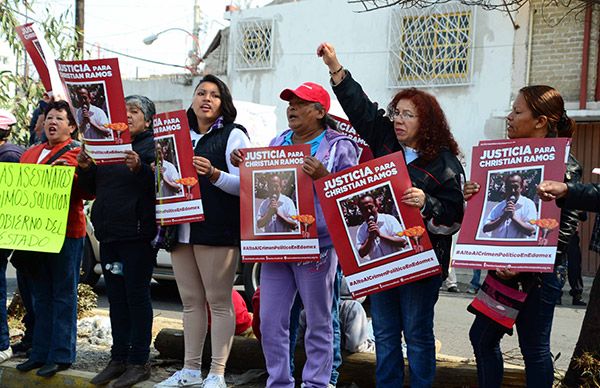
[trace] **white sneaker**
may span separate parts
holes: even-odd
[[[175,372],[172,376],[165,380],[159,383],[154,385],[154,388],[184,387],[202,387],[203,382],[200,370],[182,369],[182,370]]]
[[[11,349],[10,345],[6,350],[0,351],[0,363],[2,363],[7,360],[13,357],[12,347]]]
[[[204,381],[204,388],[227,388],[227,384],[226,383],[223,375],[209,374]]]

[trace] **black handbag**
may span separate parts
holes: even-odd
[[[157,249],[163,249],[169,252],[172,252],[178,243],[178,225],[171,225],[165,226],[159,225],[157,229],[157,233],[155,238],[151,242],[152,246]]]

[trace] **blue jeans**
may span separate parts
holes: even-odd
[[[70,238],[66,237],[61,252],[54,254],[48,254],[40,264],[40,268],[32,277],[34,305],[36,320],[34,331],[33,345],[30,357],[32,361],[48,363],[64,363],[69,364],[75,362],[76,352],[77,328],[77,289],[84,242],[84,238]]]
[[[376,346],[376,384],[378,388],[391,388],[402,387],[404,383],[404,360],[402,350],[402,339],[403,333],[407,346],[407,354],[409,362],[411,388],[430,387],[433,383],[435,375],[435,340],[433,331],[434,307],[437,301],[442,280],[440,276],[435,276],[370,295],[372,316]]]
[[[35,325],[35,317],[33,297],[33,278],[22,271],[17,269],[16,274],[18,289],[22,300],[25,313],[22,319],[22,322],[25,328],[21,343],[31,346],[33,342],[34,329]]]
[[[470,281],[470,285],[473,289],[478,290],[481,286],[481,270],[479,269],[474,269],[473,272],[472,277]]]
[[[150,292],[150,284],[157,251],[151,246],[149,241],[120,241],[100,244],[100,253],[109,304],[113,344],[111,350],[111,359],[139,365],[144,364],[148,361],[152,332],[153,313]],[[105,269],[106,264],[120,261],[123,265],[123,275],[116,275]]]
[[[302,302],[299,294],[296,294],[290,313],[290,325],[289,329],[290,351],[290,374],[294,376],[295,368],[295,351],[297,343],[298,332],[299,328],[299,322],[300,316],[302,309]]]
[[[0,249],[0,351],[8,349],[10,345],[10,341],[9,330],[7,320],[7,310],[6,306],[7,298],[6,270],[7,266],[7,260],[10,255],[11,251],[4,249]]]
[[[554,372],[550,347],[550,337],[555,305],[565,281],[564,267],[557,267],[556,272],[539,274],[541,282],[530,290],[526,300],[516,320],[516,326],[520,348],[525,362],[526,382],[528,387],[551,388],[554,378]],[[503,376],[503,360],[500,348],[500,341],[506,332],[489,318],[477,315],[469,333],[477,364],[479,386],[488,388],[501,387]]]

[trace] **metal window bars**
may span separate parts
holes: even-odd
[[[389,48],[389,88],[416,86],[451,86],[469,84],[471,80],[472,70],[474,19],[475,8],[457,3],[447,3],[424,9],[398,9],[390,11]]]
[[[252,19],[240,21],[236,26],[235,65],[236,70],[261,70],[272,69],[273,65],[273,48],[274,28],[275,24],[273,19]]]

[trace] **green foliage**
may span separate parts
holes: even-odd
[[[23,145],[28,144],[29,136],[29,125],[31,114],[36,107],[44,91],[42,84],[28,74],[17,74],[14,70],[0,72],[0,107],[10,111],[17,117],[17,124],[13,126],[11,142]],[[74,38],[75,30],[72,24],[70,11],[68,11],[58,16],[52,16],[50,10],[46,8],[45,19],[38,26],[39,30],[43,31],[46,40],[54,52],[55,58],[68,59],[81,59],[83,54],[78,52]],[[21,42],[16,32],[16,26],[23,24],[17,17],[18,10],[23,10],[27,8],[29,12],[33,11],[31,7],[32,3],[19,0],[3,0],[0,4],[0,36],[5,39],[16,57],[21,58],[27,55]],[[29,60],[29,65],[33,66]]]

